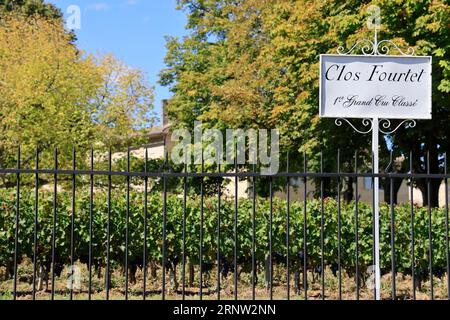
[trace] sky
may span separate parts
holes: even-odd
[[[78,39],[77,46],[88,53],[112,53],[129,65],[144,71],[150,83],[155,86],[155,111],[160,112],[161,100],[170,97],[169,90],[157,84],[159,71],[164,68],[165,44],[165,35],[182,36],[187,33],[184,28],[186,24],[186,14],[176,9],[176,0],[64,0],[50,0],[45,2],[52,3],[62,10],[67,19],[74,13],[70,11],[70,6],[77,6],[80,10],[80,28],[75,30]]]

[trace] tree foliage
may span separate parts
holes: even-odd
[[[62,14],[60,10],[50,3],[45,3],[44,0],[0,0],[0,14],[11,12],[18,13],[25,16],[31,16],[36,14],[45,17],[54,19],[58,19],[62,18]]]
[[[183,39],[169,38],[167,43],[168,51],[166,58],[167,68],[161,72],[161,83],[170,87],[174,94],[169,106],[169,112],[175,122],[190,127],[194,119],[201,120],[211,126],[222,127],[249,127],[278,128],[282,135],[282,151],[290,150],[292,154],[306,152],[312,168],[319,169],[320,152],[324,151],[325,169],[336,170],[336,153],[339,148],[342,154],[342,169],[353,170],[354,159],[351,158],[356,150],[360,151],[367,167],[371,167],[370,137],[355,134],[349,127],[336,127],[333,120],[318,118],[319,70],[319,55],[323,53],[336,53],[337,48],[343,45],[349,47],[362,38],[373,38],[373,31],[366,28],[367,9],[371,4],[381,7],[382,25],[380,37],[393,40],[402,48],[412,46],[416,51],[416,55],[433,55],[433,121],[420,121],[414,130],[401,130],[388,140],[393,143],[395,152],[407,155],[411,149],[414,153],[414,167],[417,172],[425,171],[424,154],[430,152],[430,171],[437,172],[443,167],[440,159],[444,150],[449,150],[449,87],[450,71],[449,32],[450,6],[443,0],[399,1],[377,0],[371,1],[245,0],[234,1],[228,0],[179,0],[179,6],[187,12],[189,35]],[[434,206],[440,181],[435,180],[432,194]],[[424,182],[417,181],[421,191]],[[388,157],[382,161],[388,163]]]
[[[95,133],[90,122],[91,102],[101,82],[101,75],[91,57],[82,58],[76,47],[70,43],[70,35],[61,28],[59,22],[35,16],[30,18],[12,15],[2,17],[0,32],[0,98],[1,114],[0,123],[2,167],[10,164],[15,156],[14,152],[18,144],[22,145],[23,155],[32,155],[35,148],[39,146],[41,150],[58,146],[61,153],[70,153],[72,145],[86,148]]]
[[[146,79],[144,73],[140,70],[129,67],[123,62],[118,60],[112,55],[107,55],[99,61],[99,67],[102,77],[102,84],[96,94],[94,102],[95,109],[93,115],[93,119],[99,134],[101,140],[105,142],[109,147],[113,146],[123,148],[137,142],[143,136],[138,134],[148,128],[153,124],[155,117],[152,108],[154,99],[153,88]]]

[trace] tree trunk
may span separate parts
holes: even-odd
[[[350,203],[354,198],[354,189],[353,184],[354,178],[352,177],[348,177],[345,182],[346,188],[343,193],[344,202],[346,203]]]
[[[189,287],[193,287],[194,286],[195,272],[194,265],[191,263],[189,263]]]
[[[157,267],[156,262],[152,260],[151,262],[150,260],[150,274],[152,279],[156,279],[157,277]]]
[[[324,179],[323,177],[324,193],[324,197],[326,198],[330,197],[334,197],[336,194],[336,190],[334,189],[332,189],[332,181],[331,177],[325,177]],[[319,185],[320,187],[320,184]]]
[[[390,203],[391,199],[391,192],[390,187],[391,189],[391,183],[390,179],[382,179],[382,183],[384,195],[384,200],[386,203]],[[400,179],[396,178],[397,179],[392,179],[393,181],[393,201],[392,201],[394,205],[398,204],[398,193],[402,184],[403,180],[404,179]]]
[[[268,254],[266,254],[265,259],[265,286],[266,290],[269,290],[270,288],[271,283],[270,282],[271,279],[270,278],[271,273],[270,266],[270,255]]]
[[[111,275],[112,271],[110,269],[108,273],[107,267],[106,269],[105,267],[104,275],[104,279],[105,283],[104,281],[105,289],[106,287],[111,288],[112,286],[112,273]]]
[[[170,287],[172,291],[173,292],[177,292],[178,288],[179,288],[179,284],[177,278],[176,264],[171,264],[169,267],[169,271]]]
[[[44,264],[40,262],[39,266],[38,277],[37,282],[38,280],[37,286],[37,290],[40,291],[44,291],[44,285],[45,287],[45,291],[49,290],[48,289],[48,281],[49,277],[48,276],[48,272]]]
[[[430,205],[430,207],[439,207],[439,191],[442,180],[440,179],[430,179],[429,183],[430,187],[429,193],[428,190],[428,183],[426,179],[421,179],[417,181],[417,186],[418,188],[421,192],[423,201],[423,205],[426,206]],[[430,194],[430,198],[428,198],[428,194]]]

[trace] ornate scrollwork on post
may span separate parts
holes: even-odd
[[[379,124],[379,128],[378,128],[380,132],[386,135],[390,135],[394,133],[399,129],[405,124],[406,124],[405,128],[414,128],[417,124],[415,120],[404,120],[397,125],[393,130],[389,130],[392,126],[391,120],[387,119],[380,119]],[[362,125],[368,129],[362,130],[359,129],[347,119],[343,118],[337,118],[335,121],[336,126],[342,126],[344,121],[350,126],[357,132],[361,134],[368,134],[372,132],[374,128],[373,127],[374,123],[372,119],[366,118],[362,119]]]
[[[342,46],[337,49],[338,55],[356,55],[358,54],[366,56],[389,56],[394,49],[397,54],[404,56],[414,56],[415,52],[413,48],[409,48],[405,51],[400,48],[397,44],[390,40],[386,40],[378,41],[378,31],[381,25],[381,20],[380,7],[373,5],[368,8],[369,15],[367,22],[368,28],[375,31],[373,40],[365,39],[358,40],[349,50]],[[412,128],[416,126],[416,120],[402,120],[394,129],[390,119],[379,119],[379,117],[374,117],[373,119],[367,118],[362,119],[362,124],[366,129],[359,129],[347,119],[343,118],[339,118],[334,121],[337,126],[342,126],[345,122],[357,132],[361,134],[365,134],[372,133],[373,171],[374,175],[379,173],[379,134],[380,132],[386,135],[390,135],[394,133],[404,125],[406,124],[405,128]],[[374,191],[374,210],[374,264],[375,273],[373,283],[377,300],[381,300],[381,283],[380,260],[380,238],[379,193]],[[379,186],[379,177],[375,176],[373,179],[373,190],[378,190]],[[389,165],[385,171],[389,170],[393,163],[393,158],[391,152]]]
[[[414,128],[416,125],[417,124],[415,120],[409,120],[411,119],[405,120],[404,120],[399,124],[393,130],[389,130],[391,127],[391,121],[388,119],[381,119],[380,122],[379,131],[386,135],[390,135],[394,133],[404,124],[406,124],[405,128]]]
[[[414,56],[415,52],[414,48],[410,47],[408,48],[406,52],[405,52],[396,44],[393,41],[389,40],[381,40],[377,45],[376,50],[375,48],[376,54],[374,55],[380,55],[384,56],[385,55],[389,55],[391,50],[391,46],[395,49],[401,54],[399,55],[408,56]]]
[[[386,40],[378,41],[378,29],[379,25],[373,25],[374,33],[374,40],[372,41],[368,39],[362,39],[358,41],[347,51],[345,47],[341,46],[336,50],[339,55],[346,55],[357,54],[359,49],[360,53],[365,56],[385,56],[390,54],[392,48],[398,51],[399,54],[405,56],[414,56],[415,50],[410,46],[405,52],[396,44],[390,40]],[[403,121],[393,130],[389,130],[391,127],[391,121],[388,119],[381,119],[379,123],[379,131],[386,135],[390,135],[396,132],[402,125],[406,123],[406,128],[412,128],[416,126],[416,121],[408,119]],[[366,118],[362,120],[363,126],[371,128],[367,130],[359,130],[348,120],[343,118],[339,118],[334,122],[338,126],[342,126],[344,120],[346,122],[357,132],[363,134],[367,134],[372,132],[374,123],[373,120]]]
[[[397,44],[390,40],[386,40],[378,41],[378,32],[375,28],[374,35],[374,41],[367,39],[362,39],[357,41],[350,49],[346,50],[346,47],[341,46],[337,49],[337,53],[340,55],[358,54],[359,51],[361,55],[370,56],[385,56],[390,54],[392,49],[397,50],[400,55],[407,56],[415,56],[415,48],[410,47],[404,52]]]
[[[335,120],[335,124],[338,126],[342,126],[343,125],[343,121],[347,122],[355,131],[362,134],[366,134],[370,133],[373,129],[373,120],[371,119],[366,118],[362,119],[362,125],[365,127],[369,127],[368,129],[364,130],[360,130],[355,127],[350,121],[344,118],[338,118]]]
[[[367,39],[362,39],[358,41],[350,48],[347,52],[345,47],[341,46],[337,49],[338,54],[341,55],[349,55],[357,52],[357,49],[360,48],[362,54],[365,55],[376,55],[375,48],[376,50],[375,45],[371,40]],[[365,44],[363,46],[359,47],[361,44]]]

